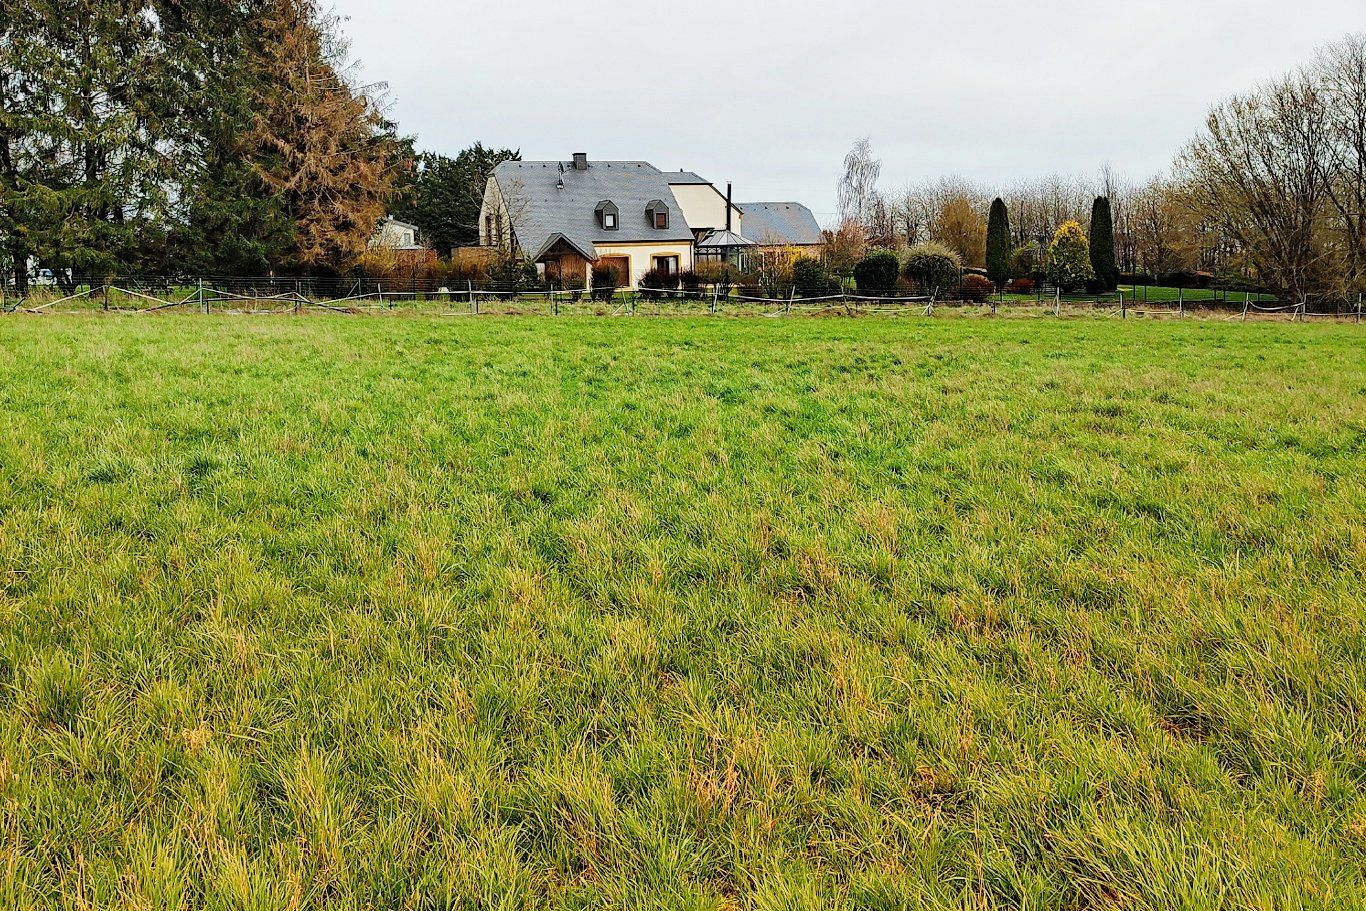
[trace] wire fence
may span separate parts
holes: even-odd
[[[109,281],[88,282],[71,287],[36,286],[23,299],[10,295],[0,298],[5,313],[37,314],[106,312],[129,313],[185,312],[266,315],[324,311],[356,314],[400,311],[437,313],[442,315],[519,314],[677,315],[697,313],[776,316],[842,313],[922,314],[931,317],[937,308],[1050,312],[1054,315],[1091,311],[1124,319],[1169,317],[1200,313],[1232,319],[1281,318],[1300,321],[1325,317],[1361,323],[1366,305],[1361,294],[1353,299],[1283,301],[1266,294],[1227,292],[1206,297],[1139,295],[1131,287],[1108,293],[1066,292],[1058,288],[1038,289],[1026,294],[969,294],[963,287],[923,294],[902,291],[866,292],[840,287],[809,288],[719,284],[692,288],[661,288],[570,290],[508,282],[465,282],[463,287],[439,286],[417,290],[381,279],[238,277],[195,278],[130,276]]]

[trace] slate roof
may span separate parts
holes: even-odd
[[[746,202],[737,204],[743,213],[743,234],[751,240],[764,245],[816,245],[824,242],[820,226],[811,210],[798,202]]]
[[[680,171],[674,172],[669,172],[666,174],[669,185],[687,185],[691,184],[702,185],[709,185],[712,183],[694,172]]]
[[[572,161],[510,161],[499,164],[492,173],[506,201],[515,236],[522,251],[537,258],[556,240],[562,238],[574,247],[596,258],[596,244],[693,242],[693,236],[670,191],[668,176],[644,161],[590,161],[587,171],[574,170]],[[618,230],[605,230],[599,225],[596,214],[598,203],[609,200],[619,208]],[[669,210],[669,228],[657,229],[647,217],[646,208],[654,201],[662,202]]]

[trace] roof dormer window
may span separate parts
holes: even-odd
[[[609,200],[599,202],[595,210],[600,227],[604,230],[616,231],[619,226],[619,211],[617,206]]]
[[[663,201],[655,199],[649,203],[646,210],[647,219],[650,225],[656,229],[663,230],[669,228],[669,208]]]

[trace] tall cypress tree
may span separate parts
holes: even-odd
[[[988,223],[986,257],[987,276],[1000,289],[1010,277],[1011,239],[1008,210],[1003,200],[998,197],[991,204]]]
[[[1118,287],[1119,276],[1115,253],[1113,225],[1111,207],[1108,197],[1101,196],[1096,198],[1093,204],[1090,235],[1090,256],[1092,268],[1097,280],[1105,290],[1113,290]]]

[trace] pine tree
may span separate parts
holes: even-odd
[[[158,14],[163,30],[163,41],[171,67],[168,81],[181,106],[172,121],[175,145],[178,204],[171,229],[173,262],[179,270],[202,274],[263,274],[286,263],[293,246],[293,225],[285,211],[284,199],[266,187],[257,170],[253,134],[259,101],[274,89],[275,79],[259,64],[266,40],[268,0],[159,0]]]
[[[1046,272],[1049,282],[1065,290],[1075,290],[1094,278],[1087,237],[1079,222],[1073,220],[1065,223],[1058,229],[1049,248]]]
[[[1090,261],[1095,278],[1105,290],[1112,291],[1118,286],[1119,276],[1115,255],[1114,236],[1111,206],[1108,197],[1101,196],[1095,199],[1092,209],[1090,243]]]
[[[477,243],[479,236],[478,218],[487,181],[494,168],[503,161],[520,159],[520,152],[507,149],[495,150],[476,143],[453,158],[431,153],[419,155],[414,177],[403,189],[394,205],[393,215],[418,226],[428,244],[443,255],[453,247]]]
[[[161,243],[160,218],[166,207],[164,67],[158,44],[158,22],[146,0],[6,0],[0,8],[4,31],[0,46],[0,82],[4,90],[4,110],[0,117],[0,178],[4,199],[0,225],[9,246],[10,267],[17,273],[26,272],[29,255],[69,287],[68,272],[97,274],[140,267],[157,255]]]
[[[330,22],[321,16],[314,0],[272,0],[265,21],[265,39],[260,62],[264,72],[273,74],[274,82],[261,81],[255,123],[249,135],[255,150],[253,165],[264,186],[283,201],[285,213],[293,225],[292,264],[308,270],[328,272],[346,269],[366,248],[393,195],[396,179],[409,164],[404,147],[365,90],[352,86],[336,68],[344,55]]]
[[[999,289],[1011,278],[1011,260],[1012,250],[1008,210],[1002,198],[997,198],[992,203],[989,214],[987,240],[986,260],[987,276]]]

